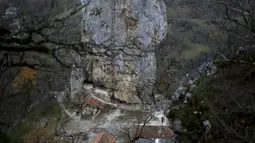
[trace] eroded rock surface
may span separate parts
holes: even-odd
[[[101,94],[102,98],[110,98],[121,102],[138,103],[150,101],[149,95],[151,94],[156,75],[156,60],[154,51],[157,45],[162,41],[166,34],[167,23],[166,16],[166,8],[163,0],[158,0],[90,0],[83,0],[82,3],[87,5],[83,10],[82,37],[82,41],[87,42],[92,41],[99,45],[104,45],[103,49],[96,46],[93,50],[101,52],[104,51],[104,54],[100,56],[95,56],[89,55],[85,57],[86,65],[85,72],[86,73],[85,79],[95,86],[99,87],[104,90],[108,94]],[[82,86],[78,85],[72,88],[78,91]],[[82,84],[78,79],[76,84]],[[80,72],[76,75],[84,74]],[[72,85],[76,85],[73,81]]]
[[[91,37],[98,44],[103,44],[110,47],[113,43],[117,45],[126,44],[129,40],[137,37],[141,43],[141,47],[148,47],[154,44],[155,45],[159,43],[163,39],[166,34],[166,29],[167,25],[166,20],[166,8],[164,2],[161,0],[104,0],[92,0],[89,4],[83,11],[83,19],[84,17],[83,26],[84,30],[89,33],[84,33],[83,40]]]

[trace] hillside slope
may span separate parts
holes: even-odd
[[[195,82],[196,86],[192,92],[192,97],[187,104],[178,105],[180,107],[173,110],[167,115],[171,119],[177,119],[181,121],[183,129],[187,129],[177,131],[182,139],[192,140],[194,142],[235,142],[255,142],[255,105],[254,107],[255,99],[255,62],[254,64],[255,54],[254,50],[237,56],[230,61],[220,61],[214,62],[217,64],[218,70],[213,76],[203,76]]]

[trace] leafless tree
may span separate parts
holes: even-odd
[[[136,40],[132,40],[124,46],[126,48],[117,48],[96,44],[96,42],[92,40],[88,42],[81,41],[80,36],[81,29],[78,27],[78,32],[74,33],[69,32],[81,25],[82,16],[78,13],[90,3],[82,5],[73,1],[71,5],[65,6],[61,5],[61,0],[46,0],[42,1],[36,0],[31,1],[29,0],[2,0],[0,7],[0,76],[1,82],[6,81],[6,83],[0,85],[1,92],[5,94],[0,94],[0,99],[10,94],[6,92],[8,86],[9,88],[13,80],[20,71],[24,67],[38,71],[54,73],[57,74],[61,71],[70,70],[75,61],[68,61],[71,59],[66,60],[64,57],[73,52],[81,56],[87,55],[113,58],[117,52],[121,52],[129,56],[143,56],[143,53],[148,51],[144,51],[138,48],[137,44],[135,44]],[[15,72],[6,80],[6,74],[11,71]],[[135,53],[130,53],[130,47],[137,50]],[[27,94],[32,93],[28,91]],[[76,66],[80,66],[77,63]]]
[[[255,29],[254,30],[255,22],[255,14],[254,9],[255,3],[251,0],[244,0],[242,1],[238,0],[234,1],[228,0],[211,0],[210,2],[212,10],[209,14],[214,20],[219,28],[219,32],[212,35],[218,40],[212,41],[218,43],[218,48],[213,48],[214,51],[221,56],[224,60],[230,60],[234,56],[239,53],[246,50],[254,49],[254,45]]]
[[[44,1],[29,1],[25,0],[21,1],[15,0],[2,0],[0,7],[0,77],[1,81],[0,88],[1,91],[0,100],[1,111],[5,113],[1,117],[1,122],[9,127],[16,114],[20,119],[20,114],[24,115],[26,111],[23,107],[16,108],[15,102],[20,100],[20,104],[22,104],[22,98],[26,97],[27,105],[29,107],[31,103],[30,96],[36,89],[32,89],[32,80],[22,80],[24,86],[21,87],[21,91],[15,94],[12,87],[13,83],[23,68],[44,72],[58,73],[59,69],[57,67],[68,70],[70,66],[67,64],[60,58],[59,51],[63,49],[73,50],[79,52],[86,49],[86,42],[84,46],[77,37],[75,40],[70,40],[71,38],[67,37],[62,31],[68,30],[75,27],[75,24],[80,23],[81,19],[78,19],[77,22],[71,23],[68,21],[74,17],[87,5],[80,5],[75,3],[71,4],[65,9],[60,6],[55,5],[49,6],[43,4]],[[8,104],[13,107],[9,110]],[[13,111],[18,108],[21,111]],[[38,84],[43,83],[40,80]],[[33,86],[39,88],[36,84]],[[79,37],[79,35],[75,35],[74,36]],[[12,112],[16,112],[13,115]]]
[[[151,120],[153,120],[154,117],[153,112],[148,112],[150,113],[146,113],[141,117],[136,118],[136,120],[134,121],[127,120],[123,122],[122,123],[124,124],[116,125],[116,128],[115,128],[118,133],[124,135],[123,138],[127,140],[124,141],[131,143],[133,143],[140,138],[142,138],[142,136],[141,136],[144,130],[144,129]]]

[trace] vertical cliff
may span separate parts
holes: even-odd
[[[167,23],[166,14],[166,8],[163,0],[158,0],[107,0],[84,0],[81,2],[87,6],[83,9],[82,34],[82,41],[87,42],[92,41],[101,46],[99,47],[95,46],[93,50],[103,52],[100,56],[90,55],[83,57],[87,63],[80,63],[85,65],[84,76],[81,78],[76,79],[71,76],[71,82],[73,86],[72,91],[72,97],[75,97],[75,93],[85,89],[90,93],[94,93],[98,96],[107,100],[113,100],[133,103],[150,102],[149,96],[152,91],[153,85],[156,79],[156,60],[154,51],[157,45],[162,41],[166,34]],[[85,78],[85,86],[89,84],[87,82],[94,84],[92,88],[79,89],[83,87],[78,84],[83,84],[80,79]],[[83,73],[77,68],[74,71],[75,75],[82,75]],[[97,87],[98,88],[105,93],[96,92]]]

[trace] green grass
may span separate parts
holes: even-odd
[[[172,24],[170,23],[168,23],[167,28],[167,34],[171,34],[172,30]]]
[[[194,59],[198,57],[201,53],[210,53],[211,51],[210,47],[209,47],[206,45],[195,43],[188,43],[183,46],[185,47],[181,54],[185,59]]]
[[[45,130],[47,135],[45,136],[49,136],[54,135],[55,131],[55,127],[56,125],[57,119],[61,117],[61,110],[58,104],[55,100],[51,100],[46,103],[37,105],[28,115],[25,119],[26,121],[26,122],[18,124],[12,131],[10,134],[11,135],[10,138],[14,138],[13,137],[23,140],[24,136],[32,131],[39,128],[40,120],[44,118],[48,120],[48,124],[47,125],[44,129]]]
[[[212,25],[208,24],[208,20],[200,19],[186,19],[186,21],[193,25],[198,27],[204,30],[211,31],[215,31],[216,29],[216,27]]]
[[[183,18],[188,17],[189,13],[190,15],[191,10],[187,7],[181,7],[183,8],[179,7],[174,7],[176,8],[167,8],[167,16],[169,19],[174,18],[178,18],[176,17],[180,18],[179,17]]]

